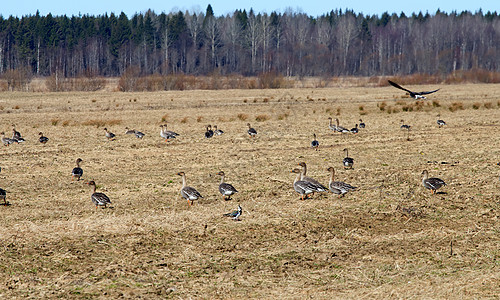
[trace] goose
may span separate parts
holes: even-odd
[[[203,197],[197,190],[192,187],[188,186],[186,186],[186,177],[184,172],[180,172],[176,174],[183,177],[182,178],[182,187],[180,191],[182,197],[186,199],[190,207],[192,205],[194,200],[198,200],[199,198],[203,198]]]
[[[105,133],[105,137],[109,140],[114,140],[114,139],[116,135],[108,130],[107,128],[104,128]]]
[[[499,166],[500,166],[500,162],[496,164],[498,165]],[[499,179],[500,181],[500,177],[499,175]]]
[[[352,169],[353,168],[353,164],[354,162],[353,158],[349,157],[348,153],[348,149],[346,148],[343,150],[345,154],[345,158],[343,160],[344,169],[348,168]]]
[[[80,158],[79,157],[76,161],[76,166],[72,171],[72,179],[73,181],[75,177],[79,182],[81,176],[83,176],[83,170],[80,166],[80,164],[83,160]]]
[[[214,124],[214,129],[215,129],[214,131],[214,135],[218,135],[219,136],[225,133],[224,132],[224,131],[218,129],[216,124],[215,126]]]
[[[435,194],[437,189],[441,188],[443,186],[447,184],[441,179],[437,178],[429,178],[428,175],[428,171],[426,170],[425,169],[422,173],[423,176],[422,183],[425,188],[430,189],[432,194]]]
[[[440,128],[445,125],[447,125],[445,121],[440,119],[439,120],[438,118],[437,123],[439,127]]]
[[[49,139],[49,138],[44,136],[42,132],[39,132],[39,142],[43,144],[47,143]]]
[[[252,128],[250,124],[251,123],[247,123],[248,129],[247,131],[250,137],[253,137],[257,135],[257,133],[256,129]]]
[[[359,119],[360,124],[359,122],[359,128],[365,128],[366,125],[365,124],[362,120],[363,119]]]
[[[339,195],[339,198],[349,191],[357,189],[357,187],[351,185],[341,181],[334,181],[334,179],[335,171],[333,167],[329,167],[326,171],[331,172],[331,175],[329,183],[329,188],[332,193]]]
[[[211,130],[211,125],[207,125],[206,127],[205,138],[212,138],[214,134],[213,130]]]
[[[18,143],[19,143],[26,141],[22,137],[20,133],[21,132],[16,131],[15,126],[16,125],[12,125],[13,127],[12,132],[13,130],[13,134],[11,139],[15,142]]]
[[[132,130],[127,127],[125,127],[125,134],[135,134],[135,130]]]
[[[337,125],[336,126],[336,131],[340,133],[346,133],[351,132],[348,129],[339,125],[339,120],[337,117],[335,120]]]
[[[224,182],[225,174],[223,171],[221,171],[216,174],[220,176],[221,176],[221,181],[219,187],[219,191],[223,196],[223,200],[230,200],[232,195],[238,192],[232,185]]]
[[[301,180],[302,173],[299,169],[295,168],[290,172],[293,173],[297,174],[295,179],[293,183],[293,187],[295,191],[301,195],[301,199],[304,200],[308,197],[306,196],[315,192],[318,192],[317,187],[317,186],[312,183],[307,181]]]
[[[237,210],[231,211],[233,212],[223,214],[223,216],[230,217],[234,220],[237,221],[239,221],[239,217],[240,217],[242,213],[242,209],[240,205],[239,204]]]
[[[317,152],[319,145],[319,143],[316,138],[316,134],[314,132],[313,137],[313,141],[311,141],[311,147],[315,149]]]
[[[142,139],[145,135],[145,134],[137,130],[134,130],[134,133],[137,138]]]
[[[174,137],[174,138],[180,135],[180,134],[177,133],[172,131],[167,130],[167,124],[164,124],[163,130],[164,134],[165,134],[171,138]],[[168,137],[167,138],[168,140]]]
[[[358,124],[356,124],[355,127],[350,130],[351,133],[356,134],[359,132],[358,128]]]
[[[3,132],[0,133],[2,136],[1,140],[2,142],[5,146],[9,146],[11,144],[15,142],[12,139],[5,137],[5,133]]]
[[[301,175],[300,180],[309,182],[315,186],[317,190],[317,192],[323,192],[328,190],[328,188],[323,185],[319,182],[313,178],[306,176],[307,172],[307,166],[305,162],[300,162],[298,165],[302,167]]]
[[[0,188],[0,199],[3,199],[4,203],[4,205],[7,205],[6,198],[6,191],[4,189]],[[1,173],[1,169],[0,167],[0,171]]]
[[[93,191],[91,195],[91,199],[94,204],[95,204],[97,210],[98,206],[103,206],[103,208],[106,208],[107,204],[111,204],[111,202],[108,196],[103,193],[97,192],[96,191],[96,185],[94,181],[90,181],[85,184],[87,184],[92,187],[93,187]]]
[[[402,125],[400,127],[401,129],[405,129],[410,130],[411,126],[406,124],[404,124],[404,120],[400,120],[400,121]]]
[[[438,89],[432,91],[414,92],[407,89],[392,81],[388,80],[389,84],[397,88],[405,91],[409,93],[410,97],[411,97],[418,100],[419,99],[427,99],[424,95],[430,94],[436,92],[440,90]]]
[[[336,132],[337,130],[336,124],[335,126],[333,123],[333,119],[330,117],[328,118],[329,122],[328,128],[333,131]]]

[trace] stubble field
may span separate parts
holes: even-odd
[[[27,142],[0,148],[0,187],[6,190],[9,205],[0,207],[0,294],[1,298],[232,298],[236,297],[253,298],[496,298],[500,293],[500,180],[500,85],[441,85],[441,90],[419,105],[392,87],[164,92],[160,93],[0,93],[0,130],[10,135],[14,123]],[[291,186],[295,175],[289,172],[302,160],[308,164],[308,175],[328,185],[328,166],[336,168],[336,178],[360,188],[342,198],[324,193],[302,202]],[[176,173],[185,171],[188,185],[195,187],[205,197],[190,207],[180,195],[181,179]],[[339,118],[341,125],[350,128],[361,118],[368,125],[357,134],[334,134],[328,127],[328,117]],[[112,208],[96,210],[90,199],[89,179],[112,200]],[[448,183],[434,196],[421,185],[421,174],[424,169]],[[240,191],[229,201],[224,201],[218,191],[220,169],[226,173],[226,180]],[[209,139],[203,138],[206,124],[217,125],[226,134]],[[181,135],[167,144],[159,135],[160,124]],[[81,181],[71,181],[71,171],[80,157],[84,174]],[[235,209],[239,203],[244,210],[239,222],[221,216]],[[353,170],[342,169],[344,147],[355,160]],[[124,133],[126,126],[147,133],[142,140]],[[117,135],[116,141],[107,141],[104,136],[104,126]],[[309,147],[314,132],[321,144],[318,152]],[[252,140],[246,132],[248,122],[260,133]],[[51,139],[45,146],[38,142],[39,131]],[[437,114],[449,124],[441,129],[436,125]],[[400,128],[400,120],[413,127],[409,134]],[[435,86],[408,86],[418,91]]]

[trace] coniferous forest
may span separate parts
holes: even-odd
[[[204,13],[179,12],[158,14],[150,10],[130,17],[125,14],[61,16],[35,14],[21,17],[0,17],[0,76],[11,70],[22,70],[32,76],[47,76],[74,77],[87,75],[112,77],[121,76],[132,67],[140,75],[158,74],[162,75],[177,74],[201,75],[214,74],[251,76],[271,72],[285,76],[357,76],[423,74],[448,74],[455,71],[479,69],[494,72],[500,72],[500,16],[495,12],[423,13],[407,16],[403,13],[368,16],[351,11],[333,10],[317,18],[293,11],[265,13],[241,10],[225,16],[216,16],[210,4]]]

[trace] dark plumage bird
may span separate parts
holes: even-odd
[[[257,135],[257,133],[256,129],[255,129],[252,127],[251,127],[250,123],[247,123],[248,128],[247,132],[251,138],[252,137],[253,137]]]
[[[49,140],[49,138],[44,136],[42,132],[39,132],[39,142],[43,144],[47,143]]]
[[[307,195],[317,192],[319,192],[317,185],[316,185],[312,183],[301,179],[302,174],[301,170],[297,169],[294,169],[290,172],[297,174],[295,179],[293,183],[293,187],[295,191],[301,195],[301,199],[304,200],[307,198]]]
[[[331,177],[329,183],[329,187],[331,192],[335,194],[339,195],[339,197],[344,196],[344,194],[352,190],[354,190],[358,188],[356,187],[341,181],[335,181],[334,174],[335,176],[335,171],[333,167],[328,167],[327,171],[331,172]]]
[[[1,198],[4,202],[4,205],[7,205],[6,198],[6,191],[4,189],[0,188],[0,200]],[[0,171],[1,173],[1,169],[0,167]]]
[[[188,186],[186,186],[186,177],[184,172],[180,172],[176,174],[183,177],[182,178],[182,185],[180,193],[181,193],[181,196],[187,200],[189,205],[191,206],[192,205],[194,200],[198,200],[199,198],[203,198],[203,197],[197,190],[192,187]]]
[[[80,166],[80,164],[82,161],[81,157],[76,160],[76,166],[72,171],[72,180],[74,180],[76,178],[78,182],[80,179],[82,175],[83,177],[83,170]]]
[[[229,217],[236,221],[239,221],[239,217],[240,217],[242,213],[242,209],[240,205],[239,204],[237,210],[235,210],[229,213],[225,213],[224,216]]]
[[[445,121],[440,119],[438,119],[437,122],[439,128],[440,128],[445,125],[447,125]]]
[[[426,99],[426,97],[424,95],[430,94],[438,91],[440,89],[438,89],[431,91],[414,92],[402,87],[396,83],[392,81],[388,80],[389,84],[397,88],[405,91],[408,92],[411,97],[415,99]]]
[[[351,133],[356,134],[359,132],[358,128],[358,124],[356,124],[355,127],[350,130]]]
[[[428,175],[428,171],[426,170],[425,169],[422,173],[423,176],[422,183],[425,188],[430,189],[432,194],[436,194],[436,190],[447,184],[441,179],[437,178],[429,178]]]
[[[15,129],[15,125],[11,125],[13,126],[12,132],[13,130],[12,140],[17,143],[20,143],[25,141],[24,138],[22,138],[21,134]]]
[[[404,124],[404,120],[400,120],[400,121],[402,125],[400,127],[401,129],[405,129],[410,130],[411,126],[406,124]]]
[[[230,200],[232,195],[238,192],[232,185],[224,182],[225,174],[223,171],[221,171],[216,174],[220,176],[221,176],[221,181],[219,187],[219,191],[223,196],[223,200]]]
[[[213,130],[211,129],[211,125],[207,125],[206,127],[205,138],[212,138],[214,134]]]
[[[104,128],[105,133],[105,137],[109,140],[113,140],[116,136],[115,134],[111,132],[106,128]]]
[[[90,181],[85,184],[87,184],[92,187],[93,187],[93,192],[91,195],[91,199],[94,204],[96,207],[97,210],[98,206],[103,206],[105,209],[108,204],[111,204],[111,202],[108,196],[103,193],[97,192],[96,191],[96,185],[94,181]]]
[[[348,168],[352,169],[353,168],[353,164],[354,162],[353,158],[349,157],[348,153],[348,149],[346,148],[343,150],[346,156],[345,157],[343,160],[343,162],[344,168]]]
[[[359,128],[365,128],[366,125],[365,124],[362,120],[363,119],[359,119],[360,124],[359,122]]]
[[[125,131],[126,129],[125,134],[134,134],[137,138],[142,139],[145,135],[145,134],[137,130],[133,129],[131,130],[127,127],[126,126]]]
[[[319,143],[316,138],[316,134],[314,132],[313,136],[313,140],[311,142],[311,147],[315,149],[317,152],[319,145]]]

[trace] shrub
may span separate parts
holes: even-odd
[[[247,115],[243,113],[239,113],[237,116],[239,120],[244,121],[248,119],[248,115]]]
[[[261,114],[263,115],[257,115],[255,118],[256,121],[261,122],[266,121],[270,119],[269,115]]]

